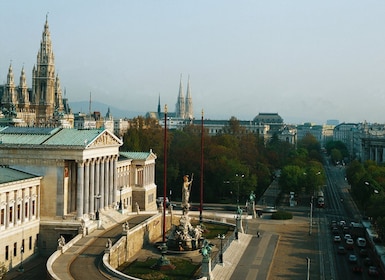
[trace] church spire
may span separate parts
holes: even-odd
[[[158,101],[158,105],[157,109],[158,117],[160,116],[161,112],[160,98],[160,94],[159,93]]]
[[[193,113],[193,107],[191,94],[190,81],[190,76],[188,76],[188,80],[187,89],[185,105],[185,119],[192,119],[194,118]]]
[[[177,101],[176,106],[176,117],[179,118],[184,118],[185,114],[185,102],[183,92],[182,78],[182,74],[181,73],[180,79],[179,92]]]
[[[28,108],[29,104],[29,97],[27,85],[26,78],[25,70],[24,69],[24,65],[21,71],[19,87],[20,93],[20,102],[24,108]]]

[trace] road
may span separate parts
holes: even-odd
[[[321,270],[321,279],[373,279],[368,276],[368,267],[364,265],[364,257],[360,255],[360,247],[357,246],[355,241],[358,236],[349,228],[350,222],[361,222],[361,217],[360,213],[352,199],[349,192],[349,186],[345,178],[345,167],[341,166],[335,166],[331,165],[326,162],[325,169],[327,180],[327,184],[324,190],[325,196],[325,209],[315,209],[314,214],[318,222],[318,226],[320,231],[319,240],[319,247],[322,267]],[[350,233],[354,240],[354,244],[351,249],[347,249],[345,254],[339,254],[337,250],[339,246],[343,246],[347,248],[344,236],[345,233]],[[358,259],[356,264],[349,261],[349,254],[355,254]],[[353,272],[353,267],[358,265],[362,267],[363,273],[357,273]],[[341,236],[341,242],[333,242],[333,238],[336,234]],[[334,220],[337,224],[335,233],[333,233],[331,224]],[[348,227],[344,228],[343,224],[341,225],[340,221],[345,221]],[[368,248],[369,258],[373,253]]]
[[[110,238],[113,244],[122,236],[122,223],[119,223],[111,229],[107,231],[101,236],[96,239],[93,243],[86,247],[84,251],[76,257],[74,261],[70,264],[70,273],[74,279],[91,279],[95,280],[100,279],[119,279],[106,275],[103,270],[101,263],[103,254],[106,247],[106,243]],[[130,229],[132,228],[152,216],[150,215],[142,215],[136,216],[128,220]]]

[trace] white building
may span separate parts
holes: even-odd
[[[0,242],[0,263],[3,262],[9,270],[10,269],[21,264],[22,260],[30,257],[38,253],[39,224],[40,220],[40,184],[42,177],[2,166],[0,169],[0,229],[1,233]]]
[[[0,129],[0,165],[10,167],[20,171],[41,176],[40,198],[40,229],[39,252],[50,254],[56,249],[58,236],[63,235],[67,241],[78,234],[79,228],[83,228],[88,233],[96,229],[95,215],[97,211],[117,209],[121,194],[125,204],[125,211],[132,211],[132,204],[137,202],[141,210],[148,211],[156,211],[155,161],[156,157],[152,152],[138,153],[120,153],[119,148],[122,144],[121,140],[107,130],[84,130],[53,128],[34,128],[8,127]]]

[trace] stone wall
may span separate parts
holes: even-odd
[[[162,223],[163,219],[163,215],[159,214],[148,220],[146,222],[136,226],[127,232],[127,236],[123,236],[108,250],[105,252],[109,255],[108,262],[109,260],[109,265],[115,269],[121,265],[126,262],[142,249],[144,245],[154,243],[162,240],[162,234],[163,228]],[[180,216],[173,215],[172,218],[173,222],[171,224],[171,215],[166,215],[166,232],[170,229],[172,224],[179,224]]]

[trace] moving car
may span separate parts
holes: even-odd
[[[373,276],[378,276],[379,274],[378,269],[377,271],[377,267],[373,266],[370,266],[368,270],[368,275]]]
[[[337,253],[340,254],[346,254],[346,250],[344,246],[339,246],[337,250]]]
[[[349,234],[345,234],[344,237],[345,240],[350,239],[352,239],[351,235]]]
[[[368,257],[368,250],[366,249],[360,249],[359,254],[361,257]]]
[[[341,242],[341,237],[339,235],[335,235],[333,239],[334,242]]]
[[[348,260],[349,258],[349,262],[353,263],[357,263],[357,256],[354,254],[350,254]]]
[[[357,245],[357,246],[361,247],[365,247],[366,246],[366,242],[365,238],[361,237],[358,237],[356,241]]]
[[[346,242],[346,249],[352,250],[353,248],[354,250],[354,243],[353,239],[347,239]]]
[[[363,271],[363,270],[362,266],[358,265],[354,265],[352,269],[353,272],[356,273],[362,273]]]

